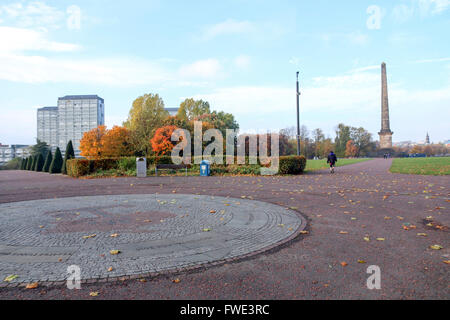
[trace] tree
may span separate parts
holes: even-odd
[[[357,152],[356,156],[367,155],[373,148],[372,135],[368,131],[361,127],[359,128],[350,127],[350,133],[351,141],[352,139],[354,144],[357,148]]]
[[[345,153],[346,157],[354,157],[356,156],[358,152],[358,148],[357,147],[354,143],[353,140],[349,140],[346,145],[346,149]]]
[[[30,155],[27,159],[27,167],[26,165],[25,170],[30,170],[31,166],[32,158]]]
[[[21,166],[21,158],[13,158],[13,159],[9,161],[5,164],[1,166],[0,165],[0,170],[19,170]]]
[[[325,138],[325,137],[322,130],[320,128],[316,128],[318,129],[313,130],[312,135],[313,133],[314,145],[314,155],[317,156],[321,156],[323,152],[323,142]]]
[[[134,101],[127,120],[124,124],[125,127],[131,131],[131,143],[136,154],[139,155],[149,154],[151,151],[150,141],[156,130],[162,126],[164,121],[168,118],[169,114],[164,108],[164,103],[158,94],[146,94],[139,97]]]
[[[52,153],[50,149],[49,150],[46,157],[42,171],[45,172],[49,172],[50,166],[53,159]]]
[[[209,104],[207,101],[199,100],[195,100],[191,98],[188,98],[183,101],[180,105],[177,115],[178,118],[186,120],[192,120],[202,115],[211,113]]]
[[[31,156],[31,164],[28,170],[30,171],[34,171],[35,166],[36,164],[36,160],[37,156],[35,155],[36,156]]]
[[[101,152],[103,157],[116,157],[127,156],[132,155],[131,145],[130,142],[131,138],[130,131],[124,127],[115,126],[111,129],[106,131],[101,140],[102,152]]]
[[[24,170],[26,166],[26,159],[22,159],[21,161],[20,170]]]
[[[351,128],[342,123],[337,126],[336,130],[335,147],[335,152],[338,157],[343,157],[345,154],[346,146],[347,142],[351,139],[351,135],[350,134]]]
[[[73,141],[69,140],[68,145],[67,143],[65,154],[63,163],[62,170],[61,170],[63,174],[67,175],[67,173],[66,164],[67,160],[74,159],[75,157],[75,155],[72,142]]]
[[[61,171],[63,163],[63,159],[59,147],[57,147],[56,151],[49,169],[49,173],[53,174],[60,173],[61,173]]]
[[[31,148],[30,152],[32,156],[37,156],[38,154],[42,154],[42,156],[45,156],[49,148],[48,144],[45,142],[43,142],[38,139],[37,138],[37,143],[31,147]]]
[[[175,126],[166,126],[156,130],[154,137],[151,140],[152,149],[158,156],[165,155],[169,154],[172,150],[177,142],[172,142],[171,139],[172,133],[177,129],[179,129]]]
[[[106,132],[106,126],[101,125],[96,128],[84,133],[82,139],[80,140],[80,144],[81,156],[85,157],[89,159],[98,159],[102,158],[103,147],[102,143],[102,139]]]
[[[44,164],[44,159],[41,153],[36,156],[35,166],[34,167],[34,171],[39,172],[41,172]]]

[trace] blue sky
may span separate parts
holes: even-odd
[[[433,142],[450,139],[450,0],[348,1],[274,1],[252,0],[212,1],[109,1],[103,0],[75,1],[38,1],[0,0],[0,142],[6,144],[32,144],[36,136],[36,107],[56,105],[57,97],[75,94],[97,94],[105,99],[106,123],[109,127],[125,120],[133,100],[144,93],[160,93],[167,107],[175,107],[188,96],[208,100],[213,108],[235,114],[243,132],[275,130],[295,125],[295,71],[301,72],[301,123],[311,129],[322,128],[326,134],[334,138],[334,127],[339,123],[366,127],[377,140],[380,123],[380,65],[384,60],[387,64],[393,141],[424,140],[427,130]]]

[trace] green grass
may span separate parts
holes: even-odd
[[[329,166],[326,159],[316,160],[309,160],[308,158],[305,170],[305,172],[318,170],[325,169],[329,168]],[[359,158],[355,159],[338,159],[338,161],[336,164],[337,167],[342,166],[353,164],[370,160],[373,160],[370,158]]]
[[[396,173],[410,174],[427,175],[450,175],[450,157],[437,157],[435,158],[404,158],[394,159],[391,167],[389,172]]]

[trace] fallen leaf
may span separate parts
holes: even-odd
[[[93,297],[95,297],[99,295],[99,292],[90,292],[90,294],[89,295]]]
[[[427,236],[427,234],[425,233],[417,233],[417,236]]]
[[[443,262],[447,264],[450,264],[450,260],[444,260]]]
[[[114,268],[110,267],[106,270],[109,272],[113,271],[113,269]]]
[[[116,255],[120,253],[120,250],[110,250],[110,254],[112,255]]]
[[[148,281],[145,279],[139,279],[138,281],[143,283]]]
[[[348,232],[346,231],[341,231],[338,233],[343,234],[348,234]]]
[[[38,282],[34,282],[36,283],[30,283],[26,285],[26,289],[34,289],[38,287]]]
[[[348,263],[344,262],[339,263],[341,264],[341,266],[345,267],[346,265],[347,267]]]
[[[380,241],[385,241],[385,238],[378,238],[375,240]]]
[[[92,234],[92,235],[83,236],[83,239],[87,239],[96,237],[96,234]]]
[[[370,239],[371,238],[367,237],[362,238],[367,242],[371,241],[370,240]]]
[[[300,234],[308,234],[309,232],[310,231],[302,230],[304,231],[300,231]]]
[[[210,210],[210,213],[216,213],[216,210]]]
[[[112,234],[109,236],[114,238],[118,236],[120,234],[115,233],[113,234]]]
[[[358,260],[358,264],[359,263],[363,264],[367,262],[364,260]]]
[[[11,275],[7,276],[4,280],[5,282],[9,282],[19,277],[17,276],[19,275]]]
[[[180,281],[181,280],[177,278],[171,281],[174,283],[179,283]]]
[[[212,230],[209,228],[205,228],[201,231],[206,232],[208,232]]]
[[[434,244],[436,245],[431,245],[430,248],[434,250],[439,250],[444,248],[440,245]]]

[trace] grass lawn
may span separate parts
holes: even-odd
[[[325,169],[329,168],[329,166],[326,159],[316,160],[309,160],[308,158],[306,167],[305,172],[317,170]],[[371,158],[357,158],[355,159],[338,159],[338,162],[336,163],[336,167],[348,165],[365,161],[372,160]]]
[[[437,157],[435,158],[404,158],[394,159],[391,167],[389,172],[396,173],[410,174],[429,175],[450,175],[450,157]]]

